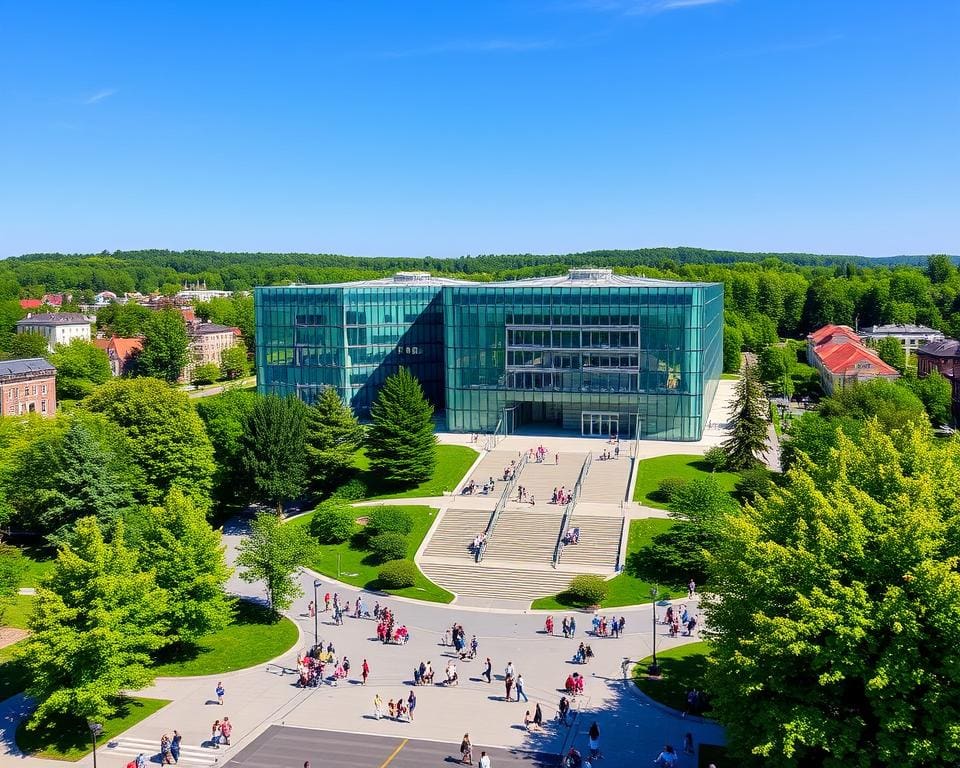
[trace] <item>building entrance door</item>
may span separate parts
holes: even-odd
[[[581,414],[582,435],[587,436],[610,437],[619,434],[619,414],[607,412],[585,412]]]

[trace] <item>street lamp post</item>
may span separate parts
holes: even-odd
[[[93,768],[96,768],[97,764],[96,750],[97,748],[97,737],[103,733],[103,726],[99,723],[88,721],[88,726],[92,736],[93,752],[92,751],[93,759]]]
[[[318,633],[318,616],[319,612],[318,591],[322,583],[319,579],[315,579],[313,583],[314,591],[314,619],[315,639],[314,648],[316,648],[319,642]]]
[[[652,676],[659,676],[661,672],[660,666],[657,661],[656,651],[657,623],[656,607],[659,590],[658,585],[650,589],[652,600],[652,628],[653,650],[653,661],[648,667],[648,674]]]

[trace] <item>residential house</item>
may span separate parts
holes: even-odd
[[[896,370],[880,359],[876,352],[864,345],[857,333],[846,325],[827,325],[808,335],[807,354],[808,362],[818,370],[823,388],[828,395],[853,383],[866,381],[876,378],[897,379],[899,375]]]
[[[242,343],[241,334],[238,328],[203,322],[194,322],[186,324],[189,338],[189,350],[190,358],[181,375],[181,381],[190,382],[196,366],[211,363],[220,365],[223,351]]]
[[[66,344],[74,339],[79,338],[89,341],[91,337],[91,324],[96,319],[79,313],[62,312],[64,313],[48,313],[30,314],[25,318],[17,322],[17,333],[34,332],[42,334],[46,337],[49,351],[53,351],[57,344]]]
[[[919,377],[929,376],[932,371],[937,370],[948,379],[952,388],[952,408],[955,419],[960,419],[960,341],[948,337],[928,343],[916,350]]]
[[[42,299],[20,299],[19,302],[21,308],[30,311],[36,310],[42,307]]]
[[[31,358],[0,361],[0,416],[12,416],[35,412],[45,416],[53,416],[56,411],[56,370],[50,362],[42,358]]]
[[[126,375],[131,372],[131,367],[143,345],[142,339],[138,338],[113,337],[109,338],[94,339],[93,344],[106,352],[110,362],[112,375],[116,377]]]

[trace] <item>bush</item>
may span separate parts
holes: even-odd
[[[714,446],[707,450],[703,458],[704,462],[714,471],[722,471],[725,467],[727,458],[726,453],[722,447],[718,446]]]
[[[679,477],[667,477],[659,482],[657,492],[657,499],[664,503],[669,503],[673,498],[676,492],[687,484],[688,481]]]
[[[374,509],[369,516],[367,527],[367,532],[369,536],[373,537],[379,534],[388,533],[397,533],[405,536],[410,533],[413,527],[413,519],[407,511],[400,507],[382,506]]]
[[[599,605],[608,596],[608,584],[600,575],[584,574],[573,578],[567,591],[568,595],[579,603],[587,605]]]
[[[384,562],[396,560],[401,560],[406,557],[408,543],[406,538],[401,534],[394,532],[387,532],[378,534],[370,538],[368,543],[368,547],[374,554],[377,558],[379,562]]]
[[[417,569],[414,563],[408,560],[399,559],[386,562],[378,571],[379,584],[383,589],[398,589],[413,586],[416,579]]]
[[[315,537],[321,544],[336,544],[346,541],[352,536],[356,529],[354,514],[350,509],[328,502],[318,507],[310,523],[309,530],[311,535]]]
[[[370,495],[370,489],[365,481],[359,477],[355,477],[342,484],[333,491],[331,498],[341,499],[350,501],[354,501],[363,499]]]
[[[742,471],[735,485],[735,493],[742,502],[753,502],[757,496],[766,496],[772,488],[771,475],[770,471],[764,468],[760,467]]]

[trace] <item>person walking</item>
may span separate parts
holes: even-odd
[[[663,768],[673,768],[677,764],[679,757],[671,745],[665,745],[663,749],[654,762],[654,764]]]
[[[370,672],[370,668],[368,663],[366,659],[364,659],[362,665],[361,671],[362,677],[362,685],[366,685],[367,679]]]
[[[688,584],[688,599],[692,599],[695,595],[696,585],[695,580],[691,579]]]
[[[533,719],[533,723],[537,729],[541,729],[543,722],[543,716],[540,704],[538,702],[535,707],[535,711]]]
[[[480,759],[478,763],[479,768],[491,768],[492,764],[490,759],[486,752],[482,750]]]
[[[375,719],[380,720],[382,716],[382,712],[383,704],[382,699],[378,693],[376,693],[373,702]]]
[[[461,764],[472,765],[472,745],[470,739],[469,734],[464,734],[464,736],[460,746],[461,756]]]
[[[213,749],[219,749],[219,742],[221,734],[221,723],[218,718],[212,725],[211,732],[211,744]]]
[[[145,757],[141,751],[135,759],[136,768],[146,768],[146,761]]]
[[[524,681],[521,673],[516,677],[516,690],[517,696],[516,700],[519,703],[521,697],[523,697],[524,702],[528,702],[528,698],[524,690]]]
[[[225,689],[222,682],[218,682],[215,691],[219,705],[223,706],[224,702]]]
[[[408,712],[409,720],[412,722],[414,719],[414,711],[416,707],[417,701],[416,696],[412,688],[407,699]]]
[[[491,659],[487,656],[484,670],[482,674],[485,677],[488,684],[492,683],[492,664]]]
[[[599,744],[600,736],[600,730],[597,721],[593,721],[588,733],[589,739],[590,756],[591,760],[599,759],[602,756],[600,750]]]
[[[569,625],[570,636],[572,639],[575,635],[576,629],[576,623],[575,619],[572,615],[570,618]]]
[[[163,734],[160,743],[160,762],[165,765],[172,764],[173,762],[172,754],[170,748],[170,739],[167,734]]]
[[[504,700],[508,702],[511,701],[511,692],[513,687],[514,681],[513,677],[509,675],[506,675],[504,681],[506,694]]]
[[[221,733],[222,741],[226,746],[230,746],[230,736],[232,732],[232,725],[230,722],[228,717],[224,717],[223,721],[221,724]]]
[[[181,747],[182,737],[177,730],[174,730],[172,740],[171,738],[170,751],[176,765],[179,761]]]

